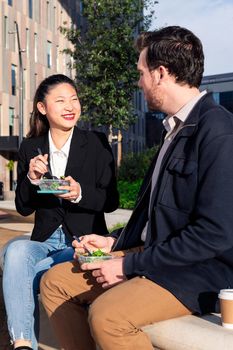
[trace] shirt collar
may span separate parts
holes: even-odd
[[[56,148],[52,139],[50,129],[48,135],[49,140],[49,144],[50,154],[53,154],[55,152],[62,152],[68,157],[70,149],[71,141],[74,129],[74,127],[71,132],[69,137],[66,142],[60,150]]]
[[[174,114],[176,115],[168,116],[163,120],[163,124],[167,132],[171,133],[176,124],[176,118],[183,124],[187,118],[189,114],[195,105],[207,92],[208,91],[204,90],[196,96],[194,97],[178,111]]]

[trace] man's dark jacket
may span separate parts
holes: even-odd
[[[104,217],[104,212],[111,212],[118,208],[118,194],[116,186],[114,159],[108,142],[104,134],[100,133],[81,130],[75,126],[71,142],[69,155],[65,173],[66,176],[71,176],[80,183],[82,190],[82,200],[78,203],[72,203],[66,200],[62,200],[62,204],[53,194],[41,194],[37,193],[39,187],[31,184],[27,176],[30,159],[38,155],[38,147],[41,149],[43,154],[49,154],[49,149],[48,134],[35,138],[27,138],[22,142],[19,153],[18,170],[18,177],[15,200],[17,211],[22,215],[26,216],[32,214],[35,210],[35,225],[32,234],[32,240],[43,241],[47,239],[54,231],[58,226],[62,225],[64,231],[71,239],[74,234],[77,236],[90,233],[97,233],[103,235],[108,233]]]
[[[194,312],[200,313],[219,311],[218,295],[219,289],[233,287],[233,115],[222,107],[214,102],[210,94],[203,96],[190,113],[182,128],[172,142],[163,159],[157,184],[153,194],[153,203],[149,218],[149,226],[144,253],[129,253],[124,260],[124,271],[128,277],[139,276],[144,276],[165,288],[175,295],[179,300]],[[154,165],[153,163],[142,186],[138,202],[129,222],[118,239],[115,250],[141,245],[140,235],[147,219],[151,179]]]

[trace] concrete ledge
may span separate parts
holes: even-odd
[[[49,320],[42,304],[40,302],[40,327],[39,346],[39,350],[59,350],[60,348],[57,341],[53,331],[50,325]]]
[[[143,329],[149,336],[155,350],[233,350],[233,332],[222,327],[221,322],[220,315],[216,314],[212,314],[201,317],[191,316],[186,316],[166,321],[161,322],[143,327]],[[60,349],[56,342],[55,337],[49,324],[49,321],[43,308],[41,305],[41,321],[40,344],[40,350],[56,350]]]
[[[155,349],[168,350],[233,350],[233,331],[226,329],[221,326],[221,319],[219,314],[212,314],[201,317],[193,316],[186,316],[170,320],[159,322],[155,324],[146,326],[143,329],[149,336]]]
[[[13,201],[15,198],[15,191],[3,191],[3,194],[4,200],[9,201]]]

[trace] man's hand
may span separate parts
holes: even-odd
[[[101,284],[103,288],[109,288],[115,285],[127,280],[127,279],[123,272],[123,257],[119,257],[121,258],[114,258],[110,260],[90,263],[85,263],[81,265],[81,269],[84,270],[93,270],[92,273],[93,277],[95,277],[97,282]]]
[[[115,241],[115,239],[111,237],[106,237],[94,234],[91,234],[79,237],[80,241],[79,243],[76,239],[72,243],[72,244],[75,249],[75,253],[77,254],[81,254],[85,253],[85,249],[83,248],[84,244],[90,251],[95,251],[99,249],[100,249],[104,252],[109,253]]]

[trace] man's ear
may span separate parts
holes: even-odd
[[[165,66],[161,66],[159,67],[160,79],[163,79],[168,73],[167,68],[163,67]]]
[[[46,115],[46,111],[45,106],[43,102],[38,102],[37,104],[37,108],[41,114]]]

